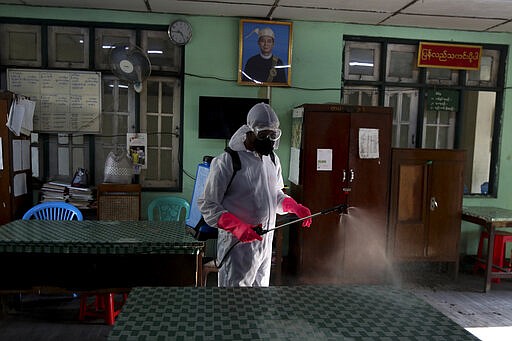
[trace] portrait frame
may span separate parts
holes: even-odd
[[[247,19],[241,19],[239,30],[239,59],[237,77],[237,83],[241,85],[262,86],[276,86],[287,87],[291,86],[292,56],[292,37],[293,31],[291,22]],[[256,67],[264,63],[256,60],[260,53],[260,47],[258,41],[260,32],[267,28],[271,30],[274,35],[274,42],[272,50],[272,61],[265,63],[263,68],[256,69]],[[247,63],[254,56],[249,65]],[[260,56],[259,60],[264,60]],[[252,72],[248,70],[256,70]]]

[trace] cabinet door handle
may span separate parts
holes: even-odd
[[[435,197],[431,197],[430,202],[430,210],[433,211],[437,208],[438,208],[438,204]]]
[[[349,182],[353,182],[353,181],[355,177],[355,173],[353,169],[350,169],[350,178]]]
[[[346,171],[347,170],[343,169],[342,182],[345,182],[346,180]]]

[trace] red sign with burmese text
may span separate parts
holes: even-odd
[[[477,70],[480,68],[480,64],[482,48],[481,46],[450,44],[420,42],[418,53],[418,67],[431,67],[456,69]]]

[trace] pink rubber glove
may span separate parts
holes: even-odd
[[[311,214],[310,210],[306,207],[302,205],[297,203],[294,199],[288,197],[284,199],[283,198],[282,205],[283,211],[293,213],[299,218],[303,218],[311,215]],[[302,221],[302,226],[304,227],[308,227],[310,226],[312,222],[312,218],[309,218]]]
[[[252,225],[245,223],[240,220],[235,216],[228,212],[224,212],[220,217],[217,223],[218,227],[219,227],[231,233],[236,237],[242,242],[246,243],[251,242],[255,240],[262,240],[262,237],[255,232]]]

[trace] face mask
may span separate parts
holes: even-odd
[[[262,140],[258,139],[255,139],[254,144],[255,151],[261,155],[268,155],[273,151],[274,147],[274,141],[271,141],[271,140],[267,138]]]

